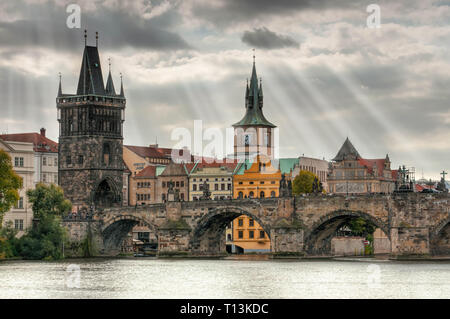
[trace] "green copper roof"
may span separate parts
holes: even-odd
[[[243,119],[232,126],[252,126],[259,125],[263,126],[276,127],[275,125],[271,123],[264,117],[262,109],[263,105],[262,83],[258,88],[258,81],[256,71],[255,62],[253,65],[251,80],[250,83],[250,88],[247,84],[246,91],[246,113]]]
[[[299,159],[297,158],[280,158],[279,161],[280,169],[281,173],[288,174],[290,173],[291,169],[293,170],[295,165],[299,163]]]
[[[158,176],[164,171],[166,166],[157,166],[156,169],[156,176]]]

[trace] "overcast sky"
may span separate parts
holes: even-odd
[[[47,127],[47,136],[58,141],[55,100],[58,87],[58,72],[62,73],[63,93],[75,93],[83,49],[83,29],[88,28],[88,44],[95,45],[95,30],[100,33],[99,46],[105,80],[108,72],[108,57],[112,62],[112,71],[116,89],[120,87],[119,73],[122,71],[127,102],[124,144],[147,145],[157,142],[162,146],[171,147],[177,142],[170,139],[172,130],[177,127],[193,128],[193,120],[202,119],[205,127],[226,128],[239,121],[245,113],[244,99],[246,79],[251,75],[253,48],[255,48],[257,72],[263,83],[265,117],[280,128],[280,156],[287,157],[308,156],[329,159],[334,157],[347,136],[364,158],[384,158],[388,152],[394,169],[401,164],[416,168],[416,180],[422,177],[437,179],[443,169],[450,171],[450,1],[414,0],[397,1],[279,0],[118,1],[114,0],[59,1],[55,0],[0,0],[0,132],[38,132],[40,127]],[[68,29],[66,8],[69,3],[78,3],[81,8],[81,29]],[[366,8],[372,2],[381,7],[381,28],[368,28]]]

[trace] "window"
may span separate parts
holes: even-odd
[[[180,185],[179,181],[176,181],[176,187],[180,187]]]
[[[66,163],[67,165],[71,165],[71,156],[67,156],[66,159]]]
[[[254,193],[252,190],[249,194],[249,197],[252,198],[254,197]]]
[[[162,184],[162,188],[165,188],[166,186],[166,184],[163,180]]]
[[[45,173],[43,173],[42,180],[44,183],[47,182],[47,174]]]
[[[181,200],[184,201],[184,193],[181,193]]]
[[[215,184],[214,187],[215,187],[215,191],[217,191],[219,189],[219,185],[217,184]]]
[[[253,185],[255,183],[252,181],[248,183],[251,185]]]
[[[243,226],[243,219],[239,219],[238,222],[238,226],[241,227]]]
[[[243,231],[238,231],[238,238],[241,239],[243,238]]]
[[[243,183],[244,182],[239,182],[239,185],[242,185]]]
[[[182,188],[183,186],[184,188],[184,181],[182,181],[180,183]]]
[[[225,190],[225,184],[221,184],[221,190]]]
[[[79,155],[78,158],[78,164],[82,165],[84,161],[84,157],[81,155]]]
[[[165,199],[165,194],[162,194],[162,200],[164,203]]]
[[[264,231],[260,231],[259,238],[265,238],[265,232]]]
[[[254,237],[254,232],[255,231],[251,230],[249,232],[249,238],[253,239]]]
[[[244,139],[245,146],[249,146],[250,144],[250,135],[246,135],[245,134]]]
[[[271,191],[271,197],[276,197],[275,191]]]
[[[44,155],[43,160],[43,166],[47,166],[47,159]]]
[[[23,230],[23,219],[16,219],[15,222],[15,229],[18,230]]]
[[[111,155],[111,151],[109,143],[104,143],[103,148],[103,164],[108,165],[110,164]]]
[[[231,183],[229,183],[228,186],[228,190],[231,190],[232,188]]]
[[[238,198],[243,198],[243,193],[241,190],[238,194]]]
[[[264,191],[261,191],[260,194],[260,198],[264,198],[265,196],[265,195]]]
[[[197,191],[197,185],[195,184],[193,184],[193,191]]]
[[[58,175],[56,174],[54,174],[53,178],[54,180],[53,181],[56,185],[58,182]]]
[[[254,219],[249,219],[249,225],[250,227],[254,227]]]
[[[20,198],[17,203],[17,208],[19,209],[23,209],[23,197],[20,197]]]
[[[18,167],[23,167],[24,165],[24,158],[22,157],[15,157],[15,166]]]
[[[58,166],[58,159],[56,158],[54,158],[54,166]]]

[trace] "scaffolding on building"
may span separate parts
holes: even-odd
[[[414,192],[415,190],[415,167],[409,167],[407,168],[404,164],[403,166],[399,166],[397,179],[395,182],[395,192]]]

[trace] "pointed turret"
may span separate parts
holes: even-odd
[[[258,79],[256,70],[255,61],[253,61],[252,76],[251,74],[250,85],[247,84],[246,89],[246,101],[245,105],[246,109],[246,113],[243,119],[239,122],[234,124],[233,126],[251,126],[258,125],[272,127],[277,127],[268,121],[264,116],[262,110],[263,105],[263,101],[262,84],[258,85]]]
[[[61,77],[61,73],[59,73],[59,86],[58,93],[58,97],[61,97],[63,95],[62,92]]]
[[[86,34],[85,30],[85,45],[79,79],[77,91],[77,95],[84,95],[88,94],[105,95],[105,92],[103,78],[101,68],[99,55],[97,47],[89,46],[87,45]]]
[[[124,97],[124,91],[123,86],[122,73],[120,73],[121,83],[120,93],[119,95],[120,97]]]
[[[361,157],[353,145],[347,137],[344,143],[340,149],[338,153],[333,160],[334,161],[341,161],[347,159],[360,159]]]
[[[110,95],[114,96],[116,95],[114,86],[111,73],[111,63],[110,59],[108,59],[109,63],[109,72],[106,86],[105,91],[106,95]]]
[[[110,95],[114,96],[116,95],[114,86],[110,70],[109,73],[105,90],[106,95]]]

